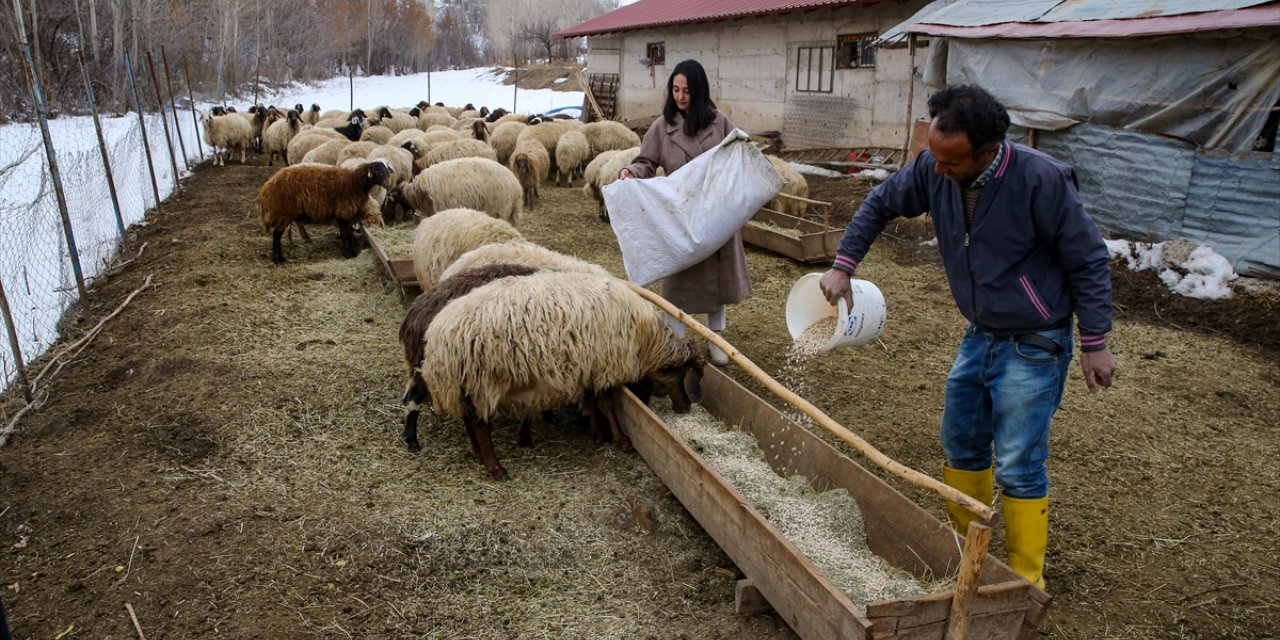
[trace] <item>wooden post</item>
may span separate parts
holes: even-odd
[[[975,521],[969,524],[950,612],[945,640],[964,640],[968,638],[972,619],[972,609],[979,583],[979,575],[986,558],[992,533],[991,528]]]
[[[96,100],[82,52],[77,53],[86,92],[86,99],[90,107],[92,116],[95,126],[100,153],[109,189],[110,196],[117,224],[118,235],[123,240],[125,236],[125,230],[111,166],[96,104]]]
[[[912,33],[908,35],[909,63],[909,79],[907,99],[906,120],[906,134],[903,148],[904,160],[910,153],[911,138],[914,127],[913,118],[913,106],[915,83],[916,39],[916,34]]]
[[[354,96],[353,73],[353,67],[348,67],[349,83],[349,111],[354,111]]]
[[[32,391],[27,378],[18,335],[2,280],[0,280],[0,311],[3,315],[8,335],[11,351],[14,358],[16,375],[21,387],[24,397],[29,404],[32,400]]]
[[[519,69],[515,46],[513,45],[513,103],[512,112],[515,113],[517,111],[518,89]]]
[[[188,89],[190,107],[196,134],[196,139],[199,153],[202,162],[204,161],[204,157],[199,126],[199,122],[194,101],[193,92],[186,58],[184,55],[183,60],[183,67],[185,79]]]
[[[171,111],[174,121],[174,127],[179,141],[179,145],[184,159],[184,165],[189,172],[190,166],[187,156],[184,139],[181,130],[174,97],[173,86],[165,49],[163,45],[161,46],[162,60],[162,65],[164,69],[169,96]]]
[[[626,282],[631,289],[689,327],[696,333],[722,350],[735,362],[772,392],[808,416],[818,424],[877,464],[886,471],[916,486],[933,492],[952,502],[959,504],[985,522],[990,522],[995,514],[993,509],[958,490],[889,458],[863,439],[837,423],[818,408],[784,387],[748,359],[728,342],[659,295],[633,283]]]
[[[169,130],[168,123],[164,113],[162,96],[155,71],[151,52],[148,48],[146,52],[146,56],[149,69],[149,73],[157,101],[158,113],[162,122],[162,126],[166,141],[166,146],[169,152],[174,181],[176,190],[181,191],[180,175],[176,162],[176,155],[172,146],[172,138]]]

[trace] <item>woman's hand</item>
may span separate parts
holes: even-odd
[[[620,170],[618,177],[619,180],[624,180],[629,179],[634,177],[632,173],[626,167]]]

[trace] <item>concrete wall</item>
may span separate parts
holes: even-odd
[[[912,0],[787,14],[589,37],[588,71],[594,73],[620,73],[619,118],[640,123],[661,113],[667,76],[677,63],[690,57],[698,60],[706,68],[717,104],[735,124],[748,131],[780,130],[788,148],[877,146],[901,148],[907,137],[908,49],[878,49],[876,68],[835,70],[832,93],[796,92],[796,54],[800,46],[836,45],[838,35],[887,31],[926,4],[926,0]],[[640,63],[650,42],[664,42],[667,64],[646,67]],[[912,112],[917,117],[924,112],[928,91],[917,76]],[[922,66],[926,51],[917,52],[916,67]]]

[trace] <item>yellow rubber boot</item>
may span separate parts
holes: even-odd
[[[950,468],[944,464],[943,471],[943,477],[944,483],[956,489],[990,507],[993,501],[994,481],[993,468],[976,471],[967,471]],[[949,500],[946,504],[946,510],[953,528],[962,535],[966,535],[968,524],[977,517],[963,507]]]
[[[1044,590],[1043,568],[1047,544],[1048,524],[1048,498],[1024,499],[1002,496],[1003,513],[1006,531],[1006,551],[1009,567],[1040,589]]]

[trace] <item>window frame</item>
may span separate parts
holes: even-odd
[[[646,43],[646,51],[645,58],[649,60],[648,66],[665,65],[665,41],[659,41],[657,42],[650,42]]]
[[[808,44],[796,46],[797,51],[795,85],[795,91],[802,93],[833,93],[835,62],[835,46],[828,44]],[[817,58],[817,65],[816,74],[814,69],[815,51]],[[802,76],[802,69],[807,69],[803,75],[804,85],[801,84]]]
[[[837,35],[837,44],[836,67],[841,70],[860,69],[874,69],[876,65],[876,48],[873,43],[879,35],[876,31]]]

